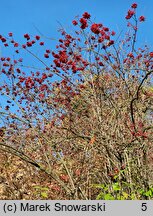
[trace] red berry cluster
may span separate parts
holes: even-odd
[[[132,18],[136,13],[137,3],[134,3],[131,5],[131,9],[129,9],[125,18],[128,20]],[[143,15],[139,17],[139,21],[142,22],[146,21],[145,20],[145,18]],[[136,18],[136,17],[135,16],[135,18]]]

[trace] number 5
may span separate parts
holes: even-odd
[[[141,209],[142,211],[146,211],[147,209],[147,203],[142,203]]]

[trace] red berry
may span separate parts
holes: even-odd
[[[35,36],[36,40],[39,40],[40,38],[41,37],[37,35]]]
[[[11,38],[13,35],[13,33],[11,32],[8,34]]]
[[[49,57],[48,53],[45,53],[44,56],[45,58],[49,58]]]
[[[6,42],[6,39],[2,37],[1,40],[3,43]]]
[[[42,46],[44,45],[44,42],[42,42],[38,43]]]

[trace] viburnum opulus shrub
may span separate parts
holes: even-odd
[[[153,63],[153,52],[146,46],[138,48],[137,35],[139,29],[145,20],[144,16],[136,17],[137,4],[133,2],[125,17],[127,24],[127,31],[124,35],[120,36],[102,23],[92,23],[91,15],[87,12],[73,21],[73,34],[69,34],[64,29],[60,29],[61,36],[54,51],[49,48],[41,35],[33,36],[27,33],[24,36],[24,42],[20,43],[15,40],[14,34],[10,32],[7,36],[0,35],[0,39],[4,47],[14,49],[16,58],[5,56],[1,56],[1,77],[3,81],[0,86],[1,96],[5,98],[7,103],[0,115],[6,128],[6,133],[0,145],[2,150],[10,152],[45,173],[59,192],[57,199],[95,199],[100,191],[92,186],[98,184],[110,185],[107,192],[117,199],[116,193],[111,186],[116,180],[122,189],[119,193],[121,197],[123,192],[127,194],[126,199],[132,199],[150,198],[150,194],[146,197],[145,192],[151,188],[151,165],[153,161],[152,154],[153,129],[152,124],[153,96],[152,85]],[[35,65],[26,65],[26,61],[22,58],[26,53],[35,59]],[[145,193],[139,193],[140,189]],[[40,53],[35,52],[38,48]]]

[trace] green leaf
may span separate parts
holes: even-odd
[[[135,194],[133,192],[131,195],[131,199],[133,200],[137,200],[137,198]]]
[[[144,189],[140,189],[139,192],[142,196],[144,193]]]
[[[41,189],[41,187],[39,186],[34,186],[34,189]]]
[[[115,174],[114,179],[117,179],[119,176],[120,175],[116,175]]]
[[[48,196],[46,192],[41,192],[41,196],[44,198],[48,198]]]
[[[93,184],[92,186],[96,188],[101,188],[102,189],[106,186],[103,184]]]
[[[108,191],[109,188],[106,186],[102,189],[104,189],[104,191]]]
[[[46,187],[44,187],[40,189],[43,190],[47,191],[50,190]]]
[[[120,191],[120,187],[118,183],[114,183],[116,184],[113,184],[113,190],[116,191]]]
[[[111,194],[108,194],[104,195],[104,200],[115,200],[115,199]]]
[[[129,196],[126,192],[122,192],[123,198],[127,199]]]
[[[148,196],[152,196],[152,191],[150,190],[146,192],[145,195]]]
[[[103,200],[104,196],[103,192],[101,192],[101,194],[100,192],[96,198],[96,200]]]

